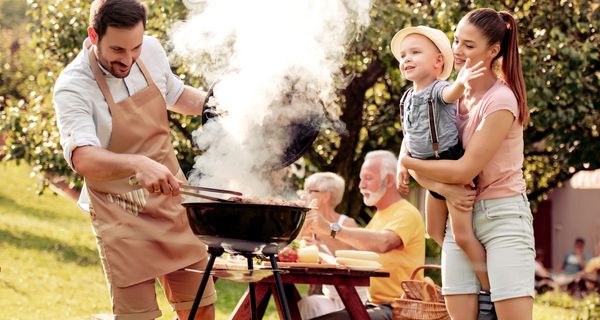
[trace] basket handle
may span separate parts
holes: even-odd
[[[411,275],[410,279],[413,280],[416,276],[418,272],[422,269],[435,269],[440,270],[441,268],[441,266],[437,265],[423,265],[414,269]]]

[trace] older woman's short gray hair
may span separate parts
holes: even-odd
[[[305,181],[305,189],[310,188],[315,188],[323,192],[331,192],[331,204],[336,207],[342,200],[345,189],[345,180],[340,176],[332,172],[320,172],[310,175]]]
[[[380,167],[381,179],[385,178],[388,174],[394,177],[396,176],[397,166],[398,160],[396,156],[391,151],[385,150],[376,150],[367,153],[365,157],[365,161],[379,159],[380,161]]]

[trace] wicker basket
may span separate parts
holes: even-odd
[[[429,282],[414,279],[418,272],[422,269],[441,269],[436,265],[425,265],[417,268],[412,272],[410,280],[402,281],[401,285],[405,293],[401,298],[397,298],[393,303],[393,319],[398,320],[450,320],[441,292],[441,288],[437,285],[428,283]]]

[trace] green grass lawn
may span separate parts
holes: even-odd
[[[110,313],[110,303],[102,268],[100,264],[94,238],[88,216],[81,211],[72,200],[61,197],[48,190],[41,196],[37,195],[37,179],[30,176],[30,167],[0,162],[0,319],[89,319],[93,313]],[[217,319],[226,319],[247,287],[245,284],[223,281],[218,281]],[[160,290],[159,291],[159,305],[164,314],[160,319],[173,319],[174,315]],[[276,319],[276,311],[271,304],[265,318]]]
[[[48,190],[41,196],[37,195],[37,179],[30,176],[30,167],[0,162],[0,320],[7,319],[89,319],[93,313],[110,313],[110,304],[106,286],[88,216],[80,211],[72,200],[61,197]],[[543,299],[536,303],[534,310],[534,319],[543,320],[582,319],[576,308],[562,308],[551,305],[572,305],[562,296],[556,299]],[[247,287],[245,284],[223,281],[218,281],[217,319],[226,319]],[[157,290],[159,294],[159,304],[163,312],[163,319],[173,319],[174,314],[170,309],[161,291]],[[265,319],[278,319],[272,301]],[[304,285],[299,291],[306,292]],[[560,303],[547,303],[556,300]]]

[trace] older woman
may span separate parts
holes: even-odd
[[[331,224],[337,224],[352,227],[357,227],[355,220],[347,216],[336,211],[336,207],[342,200],[345,188],[345,180],[340,176],[331,172],[320,172],[309,176],[305,181],[304,192],[308,200],[315,203],[316,207],[315,211]],[[335,250],[344,249],[353,249],[350,246],[331,237],[320,237],[314,234],[310,234],[304,230],[302,236],[308,237],[317,241],[321,251],[333,255]]]
[[[332,225],[335,224],[342,225],[346,227],[357,227],[355,220],[343,214],[337,212],[335,208],[342,200],[345,188],[345,182],[343,178],[336,174],[331,172],[320,172],[309,176],[305,181],[304,191],[308,200],[316,202],[317,209],[313,209]],[[345,307],[337,294],[336,289],[332,286],[326,285],[322,287],[323,294],[312,294],[302,299],[299,303],[299,307],[302,319],[309,319],[340,310]],[[328,236],[322,237],[303,230],[303,236],[307,239],[309,243],[314,241],[318,246],[320,251],[332,255],[334,254],[335,250],[346,249],[355,249],[345,243]],[[356,289],[364,303],[367,299],[367,287],[361,287]],[[312,287],[308,294],[315,291]]]

